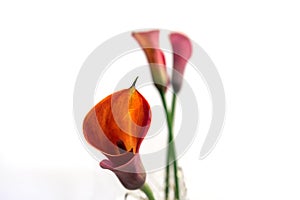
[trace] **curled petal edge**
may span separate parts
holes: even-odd
[[[126,160],[130,155],[127,154],[131,153],[132,158],[127,162],[126,163],[121,165],[116,165],[119,163],[123,163],[122,161],[117,163],[116,161],[112,162],[111,160],[104,160],[100,162],[100,167],[107,169],[115,173],[115,174],[118,178],[124,187],[130,190],[133,190],[138,189],[144,185],[146,179],[146,175],[145,170],[142,164],[139,153],[135,154],[129,152],[119,156],[119,158],[115,157],[115,161],[117,159],[121,160],[125,159]]]

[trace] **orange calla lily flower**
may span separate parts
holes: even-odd
[[[152,76],[155,86],[161,91],[165,92],[167,87],[169,83],[169,78],[167,74],[166,68],[165,57],[163,52],[159,47],[159,30],[155,30],[151,31],[141,32],[136,32],[132,33],[132,35],[139,44],[140,46],[143,50],[147,58],[148,62],[149,63]]]
[[[149,104],[146,100],[136,89],[134,85],[128,89],[125,89],[114,93],[106,97],[93,108],[89,112],[86,116],[83,123],[83,130],[84,136],[88,143],[103,153],[108,159],[100,162],[100,166],[105,169],[108,169],[114,172],[126,189],[137,189],[144,185],[146,175],[138,153],[141,143],[149,128],[151,120],[151,113]]]

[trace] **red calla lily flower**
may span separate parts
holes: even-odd
[[[165,92],[167,87],[169,83],[169,80],[166,69],[165,57],[163,52],[159,47],[159,30],[154,30],[152,31],[140,32],[136,32],[132,33],[132,35],[136,40],[139,44],[140,46],[143,50],[147,58],[148,62],[150,66],[152,77],[155,85],[158,89],[159,90]]]
[[[134,86],[114,93],[105,98],[89,111],[84,120],[83,125],[83,130],[84,136],[88,143],[103,153],[108,159],[101,161],[100,166],[105,169],[108,169],[115,173],[125,188],[130,189],[137,189],[144,185],[146,175],[138,152],[142,141],[146,134],[149,128],[151,120],[151,113],[149,104],[143,96],[137,91]]]
[[[187,61],[189,60],[192,54],[192,46],[191,42],[188,37],[182,34],[178,33],[171,33],[170,36],[170,40],[172,45],[173,53],[173,64],[172,85],[175,93],[178,93],[180,90],[182,85],[183,77]]]

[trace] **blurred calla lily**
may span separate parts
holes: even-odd
[[[163,52],[159,47],[159,30],[152,30],[154,31],[140,32],[136,32],[132,33],[132,35],[136,40],[139,44],[140,46],[143,50],[147,58],[151,71],[153,80],[155,85],[158,89],[159,90],[165,92],[168,84],[169,84],[169,80],[166,69],[165,57]]]
[[[172,45],[173,53],[173,64],[172,85],[175,93],[179,92],[181,88],[183,79],[183,76],[185,69],[187,61],[189,60],[192,54],[192,45],[188,37],[182,34],[178,33],[171,33],[170,36],[170,40]]]
[[[149,104],[143,96],[137,91],[134,86],[114,93],[105,98],[89,111],[84,120],[83,125],[83,130],[84,136],[88,143],[103,153],[108,158],[100,162],[100,166],[105,169],[108,169],[115,173],[118,178],[125,188],[130,189],[137,189],[144,185],[146,175],[138,152],[142,141],[146,134],[149,128],[151,120],[151,113]]]

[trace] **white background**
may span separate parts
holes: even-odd
[[[299,199],[300,171],[300,130],[299,126],[300,112],[299,76],[300,30],[300,7],[296,0],[276,1],[259,0],[247,1],[154,1],[137,1],[51,1],[47,3],[40,1],[0,1],[0,117],[1,121],[0,140],[0,200],[29,199],[113,199],[112,195],[121,194],[120,185],[112,174],[104,172],[82,146],[75,128],[72,111],[72,98],[75,80],[82,64],[88,55],[100,44],[116,34],[134,29],[151,27],[182,31],[203,47],[215,63],[222,78],[225,89],[227,102],[226,120],[222,137],[213,152],[205,160],[197,160],[201,144],[196,142],[188,153],[179,161],[184,169],[190,199],[220,200],[225,199],[235,200],[272,199]]]

